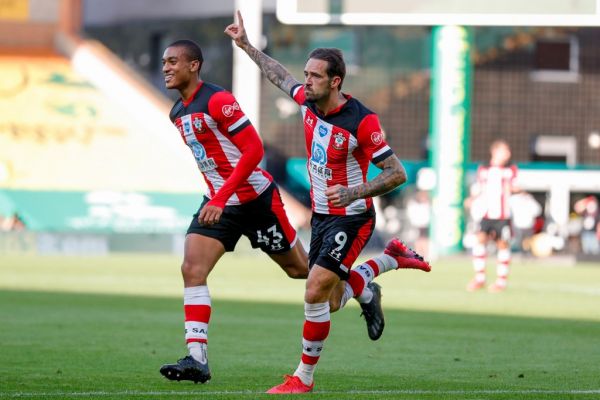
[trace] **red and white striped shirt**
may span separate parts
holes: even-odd
[[[170,111],[170,119],[178,129],[184,141],[188,145],[207,184],[209,191],[207,195],[211,200],[210,204],[219,206],[243,204],[256,198],[269,186],[273,179],[268,173],[257,166],[263,154],[262,143],[259,137],[232,94],[217,86],[206,82],[201,82],[191,97],[186,101],[179,99]]]
[[[366,182],[367,172],[370,162],[376,164],[394,153],[386,142],[377,115],[368,109],[357,100],[348,95],[344,95],[347,100],[343,105],[324,116],[319,113],[314,102],[307,101],[303,85],[297,85],[291,91],[290,95],[301,107],[304,124],[307,157],[307,167],[311,183],[311,198],[313,211],[320,214],[341,215],[353,215],[363,213],[372,207],[372,198],[358,199],[345,207],[334,207],[327,199],[325,192],[327,188],[338,184],[348,187],[358,186]]]
[[[517,173],[518,171],[516,165],[510,165],[502,167],[488,165],[486,166],[480,166],[477,171],[477,183],[479,187],[481,205],[485,210],[484,218],[498,220],[509,219],[511,216],[509,201],[511,195],[516,184]]]

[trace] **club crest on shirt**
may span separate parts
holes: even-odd
[[[383,133],[381,132],[373,132],[371,135],[371,139],[374,144],[377,145],[381,144],[383,141]]]
[[[224,116],[229,118],[229,117],[233,116],[235,111],[239,111],[240,109],[239,103],[235,102],[231,105],[224,105],[222,108],[222,112]]]
[[[339,132],[335,134],[334,133],[334,137],[333,148],[337,150],[342,150],[344,147],[344,143],[346,140],[346,139],[343,134],[344,133]]]
[[[205,128],[203,126],[201,118],[195,117],[192,123],[194,127],[198,133],[203,133],[205,132]]]

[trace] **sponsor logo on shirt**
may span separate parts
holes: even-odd
[[[203,145],[198,142],[192,142],[190,145],[191,148],[195,158],[199,160],[206,158],[206,151]]]
[[[239,111],[240,109],[239,103],[235,102],[231,105],[224,105],[222,108],[222,112],[225,117],[229,117],[228,118],[233,116],[235,111]]]
[[[305,121],[307,125],[310,125],[308,126],[313,127],[314,123],[314,119],[309,115],[307,114]]]
[[[189,120],[185,120],[184,122],[183,120],[183,126],[184,132],[185,134],[192,133],[191,126]]]
[[[374,144],[377,145],[381,144],[383,141],[383,133],[381,132],[373,132],[371,135],[371,139]]]
[[[178,118],[175,124],[179,130],[186,143],[197,140],[195,138],[195,133],[193,128],[192,115],[188,114]]]
[[[320,137],[323,137],[327,135],[328,134],[328,130],[325,126],[321,125],[320,125],[318,129],[318,134],[319,132]]]
[[[323,179],[330,180],[332,179],[332,172],[331,168],[326,168],[327,159],[327,155],[326,151],[323,146],[318,143],[313,142],[311,153],[311,159],[309,165],[309,172],[311,175],[319,177]]]
[[[309,171],[312,176],[316,176],[326,180],[331,180],[332,178],[332,170],[324,165],[320,165],[311,160],[309,164]]]
[[[325,165],[327,162],[327,154],[325,148],[320,144],[316,142],[313,142],[311,152],[311,161],[312,161],[320,165]]]
[[[214,158],[207,158],[207,154],[205,149],[203,145],[196,141],[189,144],[189,145],[197,162],[199,168],[201,172],[205,172],[216,169],[217,165],[214,160]]]
[[[198,161],[198,165],[201,172],[207,172],[213,170],[217,168],[217,164],[215,162],[213,158],[207,158],[206,160]]]

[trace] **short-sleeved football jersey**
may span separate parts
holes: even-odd
[[[516,182],[518,169],[515,164],[502,167],[487,165],[485,166],[480,166],[477,171],[477,182],[480,187],[480,194],[482,203],[482,207],[485,207],[485,211],[484,218],[498,220],[510,219],[511,215],[509,200]]]
[[[170,113],[170,119],[178,129],[185,143],[191,150],[209,189],[208,197],[212,199],[222,187],[235,168],[241,156],[241,151],[232,141],[232,137],[250,124],[249,120],[242,111],[234,96],[222,88],[206,82],[201,82],[189,101],[177,100]],[[235,191],[227,201],[226,205],[237,205],[245,203],[258,197],[269,185],[273,180],[270,174],[257,167],[250,175]]]
[[[311,198],[313,211],[320,214],[343,215],[354,215],[362,213],[372,207],[372,198],[359,199],[344,207],[334,207],[327,199],[325,193],[326,189],[337,184],[349,187],[357,186],[366,182],[367,171],[370,162],[376,163],[394,154],[386,142],[377,115],[351,96],[345,95],[347,101],[339,108],[324,116],[319,113],[314,102],[307,101],[303,85],[296,85],[290,92],[291,97],[301,106],[305,133],[306,149],[308,157],[307,167],[311,183]]]

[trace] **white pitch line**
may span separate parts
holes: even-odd
[[[499,394],[518,395],[537,394],[560,395],[579,395],[600,394],[600,389],[580,390],[545,390],[541,389],[521,390],[510,390],[506,389],[490,390],[407,390],[359,390],[337,391],[318,390],[313,392],[315,395],[322,394],[336,394],[345,395],[350,394],[363,395],[367,394],[382,395],[406,394],[404,395],[490,395]],[[101,397],[112,396],[120,397],[143,396],[177,396],[202,395],[248,395],[253,396],[265,393],[261,391],[205,391],[201,390],[179,391],[125,391],[115,392],[101,391],[79,392],[26,392],[0,393],[0,398],[56,397],[60,398],[97,396]]]

